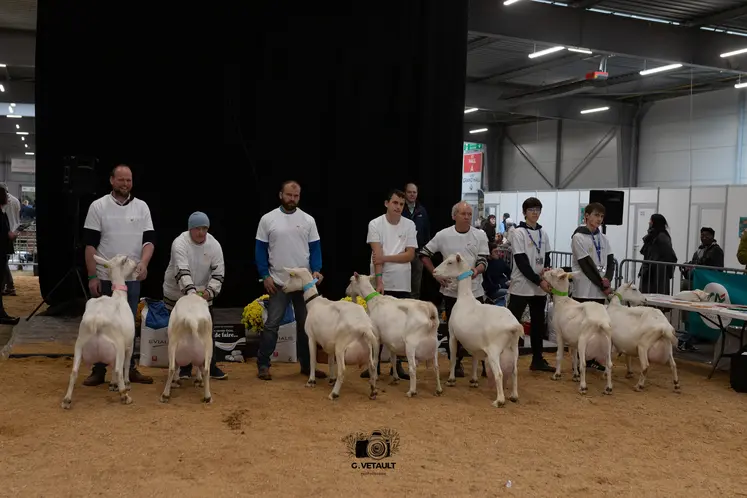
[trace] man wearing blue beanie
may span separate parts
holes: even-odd
[[[191,214],[188,220],[188,230],[179,235],[173,242],[171,248],[171,258],[165,274],[163,288],[165,306],[170,312],[180,297],[192,293],[199,293],[208,301],[211,317],[213,316],[213,301],[220,293],[224,279],[224,259],[221,245],[208,231],[211,222],[206,214],[198,211]],[[216,366],[216,356],[213,355],[210,367],[210,376],[214,379],[224,379],[228,376]],[[179,379],[191,378],[192,364],[180,368]]]

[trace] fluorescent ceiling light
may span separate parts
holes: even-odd
[[[5,90],[4,85],[0,84],[0,92],[5,92]]]
[[[640,75],[644,76],[660,72],[676,69],[682,67],[682,64],[676,63],[678,64],[672,64],[658,67],[641,71],[640,70]]]
[[[27,135],[30,133],[26,132],[16,132],[16,134],[21,135]]]
[[[743,48],[745,49],[740,49],[735,51],[724,53],[720,55],[721,58],[725,58],[730,57],[735,55],[739,55],[745,53],[747,53],[747,48]]]
[[[596,108],[588,109],[580,111],[581,114],[586,114],[600,112],[609,110],[609,107],[599,107],[601,108]]]
[[[24,154],[29,155],[33,155],[36,153],[32,152],[27,152]]]
[[[464,114],[475,112],[479,110],[478,108],[469,108],[464,110]]]
[[[25,148],[28,148],[28,144],[24,144]]]
[[[18,124],[16,124],[16,128],[19,129],[20,129],[20,125]]]
[[[469,133],[473,134],[488,131],[488,128],[480,128],[478,129],[474,129],[469,131]]]
[[[521,0],[505,0],[503,4],[506,5],[510,5],[515,3]]]
[[[19,115],[10,114],[5,116],[8,118],[20,118],[23,116]]]
[[[592,51],[588,49],[580,48],[570,48],[570,47],[566,50],[573,52],[588,54],[592,54]]]
[[[24,141],[25,141],[25,137],[23,136],[21,136],[21,140]]]
[[[6,67],[6,64],[0,64],[0,67],[4,67],[2,68]]]
[[[527,56],[530,58],[535,58],[553,53],[566,49],[565,48],[564,46],[557,46],[551,48],[532,53]]]
[[[743,83],[738,83],[733,86],[737,89],[743,88],[747,87],[747,82]]]

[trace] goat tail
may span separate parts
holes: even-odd
[[[364,339],[369,346],[369,357],[370,365],[376,365],[376,361],[378,357],[379,351],[379,341],[375,333],[374,334],[373,326],[367,326],[364,331]]]
[[[440,324],[440,320],[438,316],[438,311],[436,307],[433,303],[428,302],[425,303],[428,310],[428,316],[430,329],[436,333]]]
[[[670,342],[674,346],[678,346],[678,340],[675,334],[674,328],[671,324],[667,323],[661,325],[660,330],[662,338]]]
[[[189,315],[183,317],[180,321],[180,326],[187,330],[191,331],[191,333],[194,339],[199,340],[199,322],[198,318],[194,316]]]
[[[585,306],[586,316],[584,326],[597,329],[605,335],[607,336],[611,336],[612,328],[609,316],[604,306],[594,303],[587,303],[590,304],[595,304],[595,306]]]

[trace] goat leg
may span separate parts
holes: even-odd
[[[317,365],[316,346],[316,342],[313,335],[308,335],[310,368],[309,378],[305,386],[308,387],[315,387],[316,383],[315,374]]]
[[[679,394],[681,391],[680,385],[678,377],[677,367],[673,355],[673,351],[670,345],[670,352],[669,363],[671,368],[673,379],[674,391]]]
[[[169,367],[169,371],[166,384],[160,398],[160,402],[165,403],[169,401],[171,388],[174,386],[175,378],[177,370],[176,365],[176,354],[177,344],[174,337],[171,337],[168,344]]]
[[[634,388],[634,390],[639,392],[643,390],[649,365],[648,356],[648,351],[642,346],[638,346],[637,350],[641,367],[641,373],[638,382]]]
[[[500,362],[501,353],[493,350],[491,350],[486,359],[489,363],[491,368],[496,386],[496,391],[497,395],[496,400],[491,404],[497,408],[505,406],[505,396],[503,386],[503,374]],[[473,356],[474,366],[474,371],[477,372],[477,361],[475,361]]]
[[[437,346],[435,352],[433,363],[433,367],[436,378],[436,390],[435,395],[440,397],[443,393],[443,391],[440,379],[440,373],[438,359],[439,354]]]
[[[588,391],[586,380],[586,352],[587,340],[583,336],[579,338],[578,345],[578,357],[577,359],[580,376],[579,394],[586,394]]]
[[[626,378],[632,378],[634,375],[632,368],[632,356],[627,354],[626,355],[626,367],[627,371],[625,377]]]
[[[450,363],[450,374],[447,381],[447,386],[453,387],[456,383],[455,370],[457,359],[457,340],[452,331],[450,329],[449,334]]]
[[[556,357],[556,369],[554,373],[551,378],[553,380],[559,380],[561,377],[561,367],[563,358],[564,348],[562,336],[559,330],[557,330],[556,333],[557,348]]]
[[[212,341],[206,341],[205,348],[204,356],[203,375],[203,386],[204,388],[202,402],[208,404],[212,403],[212,398],[210,390],[210,366],[212,359]]]
[[[116,378],[118,391],[120,395],[120,399],[123,404],[131,404],[132,400],[127,391],[124,380],[124,361],[125,353],[123,347],[117,347],[116,353],[115,366],[113,374]]]
[[[337,365],[337,379],[334,387],[332,391],[329,396],[329,400],[334,400],[338,398],[344,378],[345,360],[345,349],[344,345],[336,345],[335,350],[336,359]]]
[[[611,337],[607,337],[607,350],[605,370],[606,381],[606,385],[603,394],[610,395],[612,394],[613,387],[612,384],[612,344]]]
[[[82,359],[83,342],[77,339],[75,346],[73,366],[71,372],[67,391],[61,405],[62,409],[70,409],[72,401],[72,395],[75,382],[77,379]]]
[[[412,397],[417,395],[416,367],[416,360],[415,356],[416,344],[406,343],[405,346],[405,350],[408,362],[408,371],[410,378],[410,384],[408,392],[406,394],[407,397]],[[396,371],[396,368],[393,369]]]

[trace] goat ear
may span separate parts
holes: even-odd
[[[354,277],[356,281],[359,280],[360,275],[356,272],[354,272]]]
[[[109,265],[107,260],[103,258],[98,255],[94,254],[94,256],[93,256],[95,261],[100,264],[106,268],[109,268]]]
[[[461,254],[457,253],[456,256],[456,260],[457,262],[461,262],[462,260]]]

